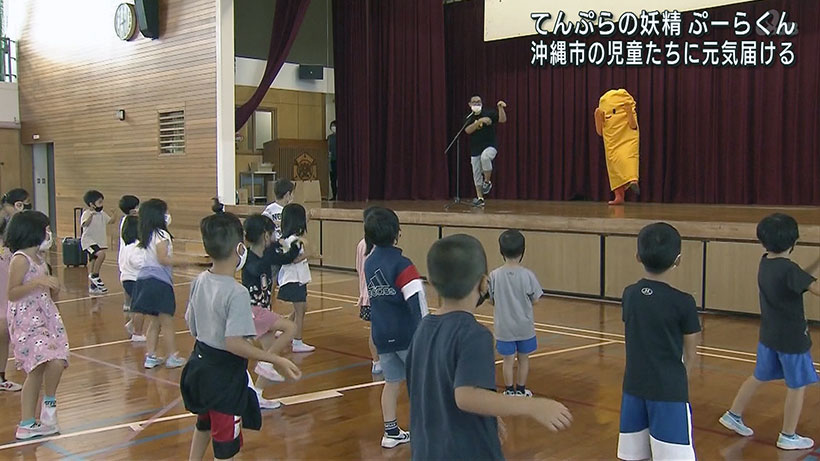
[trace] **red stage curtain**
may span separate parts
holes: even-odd
[[[261,82],[252,97],[244,104],[236,109],[235,128],[238,132],[258,107],[285,61],[306,13],[311,0],[277,0],[273,18],[271,39],[266,67]]]
[[[389,199],[425,199],[442,198],[447,195],[447,165],[443,152],[446,145],[446,121],[444,51],[444,12],[441,0],[333,0],[337,138],[337,160],[339,172],[339,197],[344,200]]]
[[[445,5],[448,115],[448,134],[457,132],[470,96],[476,92],[484,97],[485,106],[493,106],[501,98],[508,103],[509,124],[499,127],[499,146],[492,198],[566,200],[578,195],[601,201],[610,197],[602,142],[594,130],[593,112],[601,95],[610,88],[625,88],[636,98],[641,132],[641,201],[659,202],[809,205],[820,205],[820,0],[767,0],[709,10],[710,18],[733,19],[735,11],[747,11],[754,20],[769,8],[784,11],[799,24],[799,35],[792,39],[797,59],[793,67],[783,67],[778,60],[772,68],[654,67],[633,68],[584,66],[557,69],[531,67],[531,41],[541,37],[527,37],[483,43],[483,0],[475,0]],[[462,146],[461,195],[473,195],[465,142]],[[703,39],[735,40],[733,31],[722,32]]]

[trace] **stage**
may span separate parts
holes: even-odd
[[[396,211],[402,223],[402,233],[399,245],[414,262],[422,274],[426,274],[426,253],[432,243],[439,238],[456,233],[468,233],[479,239],[487,252],[490,269],[502,264],[496,239],[503,229],[520,228],[528,239],[524,264],[533,270],[548,293],[606,300],[619,300],[624,287],[641,277],[642,269],[636,260],[636,236],[642,227],[652,222],[665,221],[675,226],[683,236],[682,263],[672,276],[676,287],[692,294],[701,308],[744,313],[759,313],[756,277],[757,265],[763,251],[756,238],[756,224],[762,217],[775,212],[789,213],[799,221],[801,237],[793,258],[805,267],[820,258],[820,207],[783,207],[647,204],[638,203],[612,207],[604,203],[586,202],[491,201],[482,209],[459,204],[445,211],[446,201],[336,202],[305,204],[310,210],[309,241],[321,258],[313,263],[324,267],[350,270],[355,268],[355,246],[362,236],[362,209],[375,205],[390,207]],[[814,320],[820,320],[820,299],[807,296],[807,315]],[[240,215],[262,211],[263,207],[239,206],[229,208]]]

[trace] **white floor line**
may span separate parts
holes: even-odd
[[[85,430],[77,432],[58,435],[0,445],[0,451],[64,439],[77,437],[122,429],[128,429],[135,431],[135,427],[139,428],[150,421],[148,418],[144,420],[134,421],[120,424]],[[291,401],[290,405],[315,401],[323,399],[305,399],[305,397],[316,396],[320,394],[325,398],[332,398],[337,397],[343,392],[358,389],[382,385],[384,381],[376,381],[361,384],[290,396],[278,399],[284,401]],[[194,417],[196,415],[189,413],[184,413],[158,418],[152,421],[153,424],[170,421]]]
[[[540,353],[536,353],[529,355],[530,359],[554,355],[593,348],[603,346],[614,344],[618,342],[609,340],[611,341],[605,341],[593,344],[562,349],[557,350],[553,351],[548,351]],[[503,360],[498,360],[494,363],[497,365],[503,363]]]

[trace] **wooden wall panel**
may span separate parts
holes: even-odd
[[[277,137],[283,139],[322,140],[326,138],[327,129],[325,119],[325,94],[278,89],[272,89],[268,90],[259,107],[268,110],[275,111],[277,131]],[[236,104],[240,105],[249,100],[256,88],[248,86],[236,85]]]
[[[620,298],[625,287],[635,282],[644,276],[645,272],[643,268],[636,259],[637,245],[637,237],[630,237],[608,236],[605,241],[605,296],[612,298]],[[702,303],[703,253],[703,243],[699,241],[686,240],[682,241],[682,264],[672,272],[670,280],[673,286],[687,293],[692,294],[699,307]]]
[[[21,146],[19,129],[0,129],[0,195],[14,188],[22,187],[27,189],[31,194],[33,187],[32,171],[30,166],[32,162],[30,153]],[[28,153],[28,158],[24,157]]]
[[[600,292],[600,238],[595,235],[535,232],[524,232],[529,250],[525,255],[523,264],[534,272],[545,290],[597,296]],[[502,265],[503,261],[498,248],[498,238],[503,231],[499,229],[485,229],[450,227],[443,227],[442,236],[464,233],[475,237],[483,244],[487,257],[490,271]]]
[[[363,237],[363,227],[361,222],[322,221],[322,246],[323,266],[328,266],[336,268],[355,269],[356,248],[359,242]]]
[[[708,242],[707,249],[706,307],[716,309],[760,314],[757,276],[759,262],[764,250],[759,244],[747,243]],[[797,245],[792,258],[804,268],[820,258],[820,247]],[[804,297],[807,317],[813,320],[820,320],[820,298],[807,293]]]
[[[29,19],[19,46],[19,83],[23,142],[32,142],[32,134],[38,134],[41,142],[54,142],[58,233],[65,236],[72,231],[71,220],[72,208],[81,205],[83,192],[92,188],[100,189],[107,198],[106,209],[115,210],[119,196],[132,193],[144,200],[154,197],[165,198],[174,217],[171,231],[178,237],[199,239],[198,221],[210,212],[210,198],[216,194],[216,76],[215,3],[211,0],[160,2],[160,40],[149,40],[140,36],[127,43],[115,37],[112,24],[118,0],[104,0],[91,11],[70,21],[59,16],[63,8],[47,0],[30,0]],[[181,156],[160,158],[158,148],[158,111],[184,107],[186,119],[186,153]],[[118,122],[113,115],[118,108],[126,110],[126,119]]]
[[[428,276],[427,259],[427,254],[431,246],[438,240],[439,228],[435,226],[411,225],[403,225],[401,227],[401,234],[398,245],[403,251],[403,254],[413,262],[420,274],[424,277]]]

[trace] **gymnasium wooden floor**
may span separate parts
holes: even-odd
[[[142,460],[187,458],[194,420],[182,407],[178,385],[180,370],[142,369],[144,346],[130,344],[123,329],[122,296],[114,263],[106,265],[102,275],[112,293],[94,300],[86,296],[86,269],[63,269],[54,253],[51,260],[65,286],[58,300],[72,346],[71,363],[58,390],[59,416],[63,434],[38,441],[15,442],[14,429],[19,419],[19,394],[0,394],[4,417],[0,421],[0,459]],[[382,428],[379,400],[381,385],[370,373],[366,324],[359,320],[355,303],[358,286],[354,274],[313,270],[314,281],[309,287],[309,308],[304,339],[318,348],[316,352],[292,358],[304,370],[302,381],[275,386],[266,391],[266,398],[279,397],[287,404],[280,409],[265,412],[262,432],[245,431],[245,446],[238,459],[409,459],[409,446],[384,451],[379,445]],[[510,435],[503,448],[508,459],[615,459],[624,353],[620,308],[616,305],[545,297],[536,309],[539,348],[533,359],[529,385],[535,394],[563,401],[574,414],[574,425],[566,432],[552,434],[526,418],[506,418]],[[746,420],[756,431],[755,438],[743,439],[728,432],[717,423],[743,380],[752,372],[758,327],[757,319],[703,314],[704,337],[700,366],[691,378],[695,444],[700,459],[748,459],[817,460],[820,451],[782,452],[773,446],[781,424],[784,384],[765,385],[747,412]],[[176,323],[179,347],[186,356],[193,344],[183,319],[188,293],[188,283],[199,269],[176,270],[177,315]],[[807,391],[800,433],[820,440],[820,387],[814,386]],[[400,400],[400,425],[409,426],[407,395]],[[477,319],[492,327],[491,307],[481,308]],[[820,333],[813,327],[813,356],[820,359]],[[22,383],[24,376],[9,363],[9,378]],[[427,294],[433,306],[438,304],[433,293]],[[288,307],[280,304],[278,310],[285,313]],[[498,367],[497,384],[503,385]]]

